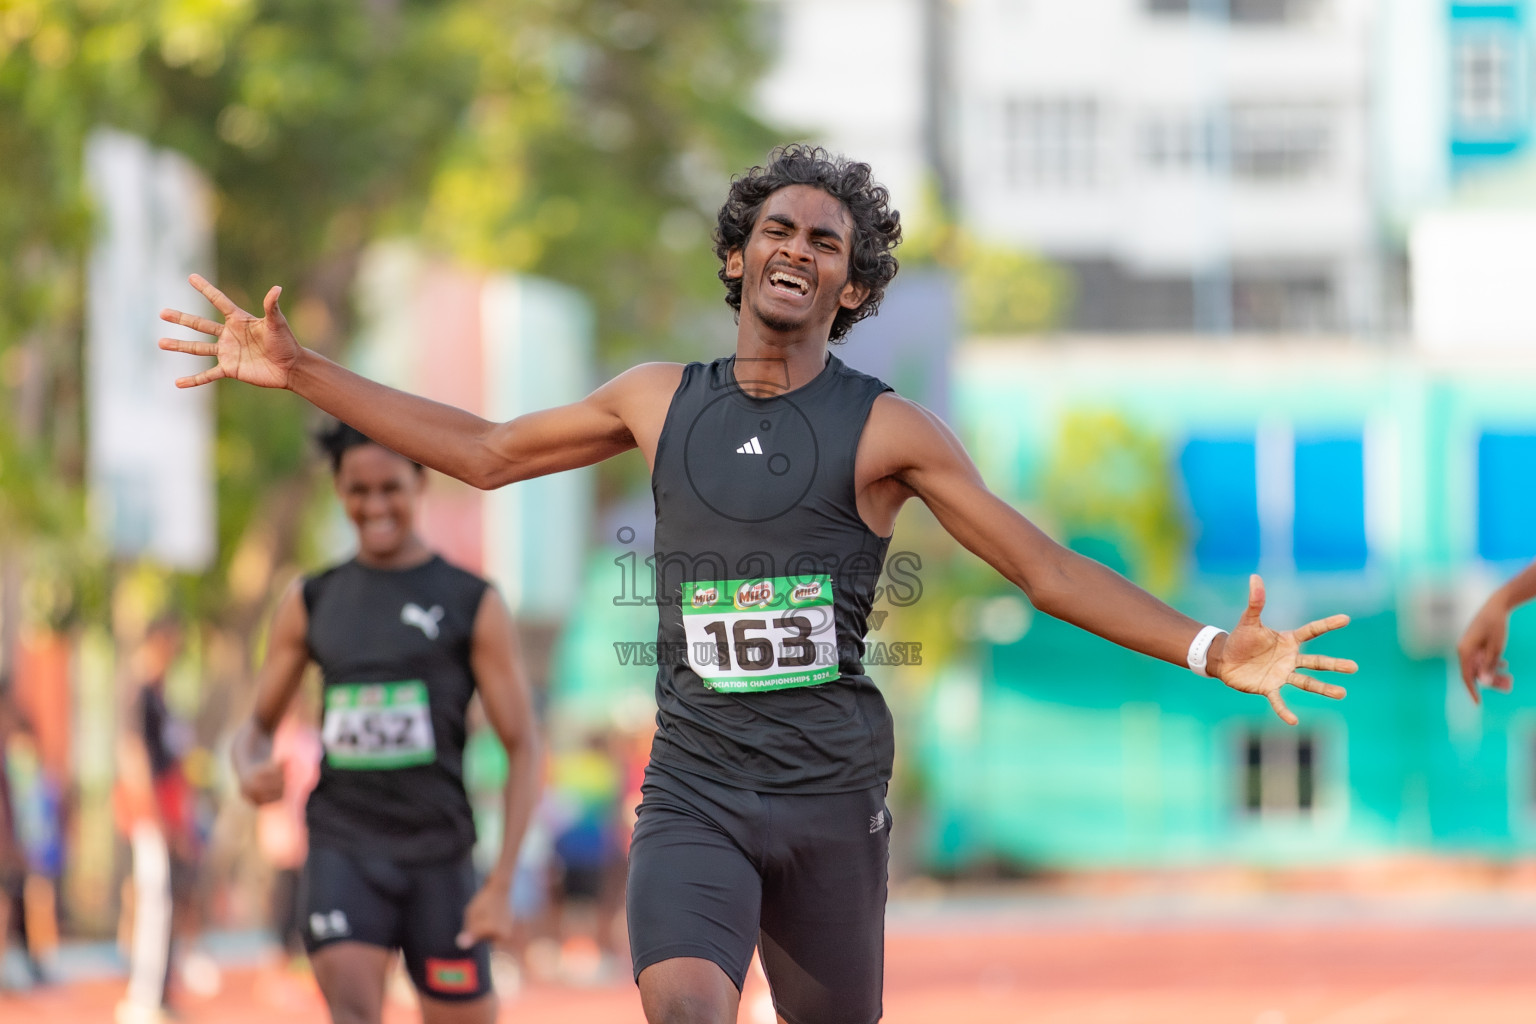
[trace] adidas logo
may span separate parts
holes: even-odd
[[[738,454],[751,454],[760,455],[764,453],[758,437],[754,436],[747,442],[735,449]]]

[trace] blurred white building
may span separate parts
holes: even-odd
[[[1536,249],[1536,100],[1532,69],[1536,45],[1536,4],[1530,0],[1394,0],[1379,7],[1378,133],[1379,200],[1384,232],[1393,246],[1406,246],[1412,270],[1413,340],[1428,350],[1465,356],[1536,350],[1536,311],[1528,299],[1530,253]]]
[[[924,147],[925,97],[930,82],[925,67],[930,44],[924,33],[925,0],[760,0],[775,59],[759,86],[758,99],[763,118],[783,131],[786,140],[812,140],[872,165],[880,182],[888,187],[905,219],[920,215],[931,161]]]
[[[778,45],[778,63],[762,87],[764,113],[772,120],[872,162],[905,210],[922,210],[925,187],[980,236],[1041,253],[1073,269],[1077,292],[1069,326],[1080,330],[1369,331],[1377,326],[1382,291],[1368,142],[1373,0],[764,0]]]

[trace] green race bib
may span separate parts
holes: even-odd
[[[322,736],[328,764],[335,768],[381,770],[428,764],[435,760],[435,740],[430,716],[427,689],[421,680],[395,682],[335,684],[326,687]]]
[[[724,692],[753,692],[807,686],[834,680],[840,676],[831,579],[827,574],[803,577],[684,583],[682,591],[682,613],[689,665],[708,688]]]

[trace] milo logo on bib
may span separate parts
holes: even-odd
[[[756,582],[745,582],[737,589],[734,601],[735,609],[742,610],[766,606],[772,603],[775,596],[774,580],[764,580]]]
[[[823,590],[820,582],[811,582],[797,585],[791,592],[789,599],[791,604],[798,605],[804,605],[812,603],[822,596]]]
[[[831,576],[823,574],[809,577],[696,582],[683,584],[682,608],[688,663],[705,685],[718,691],[746,693],[814,685],[836,679],[840,675]]]
[[[384,770],[433,763],[436,753],[426,685],[420,680],[375,683],[339,683],[326,685],[322,736],[327,762],[333,768]]]

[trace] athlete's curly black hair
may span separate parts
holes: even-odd
[[[339,473],[342,459],[346,451],[356,447],[379,443],[349,424],[339,420],[329,420],[314,436],[316,444],[330,460],[333,476]],[[408,460],[419,473],[424,467],[412,460]]]
[[[795,143],[772,150],[767,166],[755,166],[733,180],[726,201],[719,211],[713,248],[722,265],[718,275],[726,287],[726,301],[740,318],[742,279],[727,277],[725,263],[731,250],[743,250],[765,201],[772,193],[791,185],[811,185],[839,200],[849,212],[853,225],[850,270],[850,281],[868,288],[867,298],[855,309],[840,308],[831,327],[830,341],[839,342],[856,322],[876,313],[887,286],[897,273],[898,262],[892,251],[901,239],[900,214],[891,208],[888,190],[873,180],[870,165],[832,154],[822,147]]]

